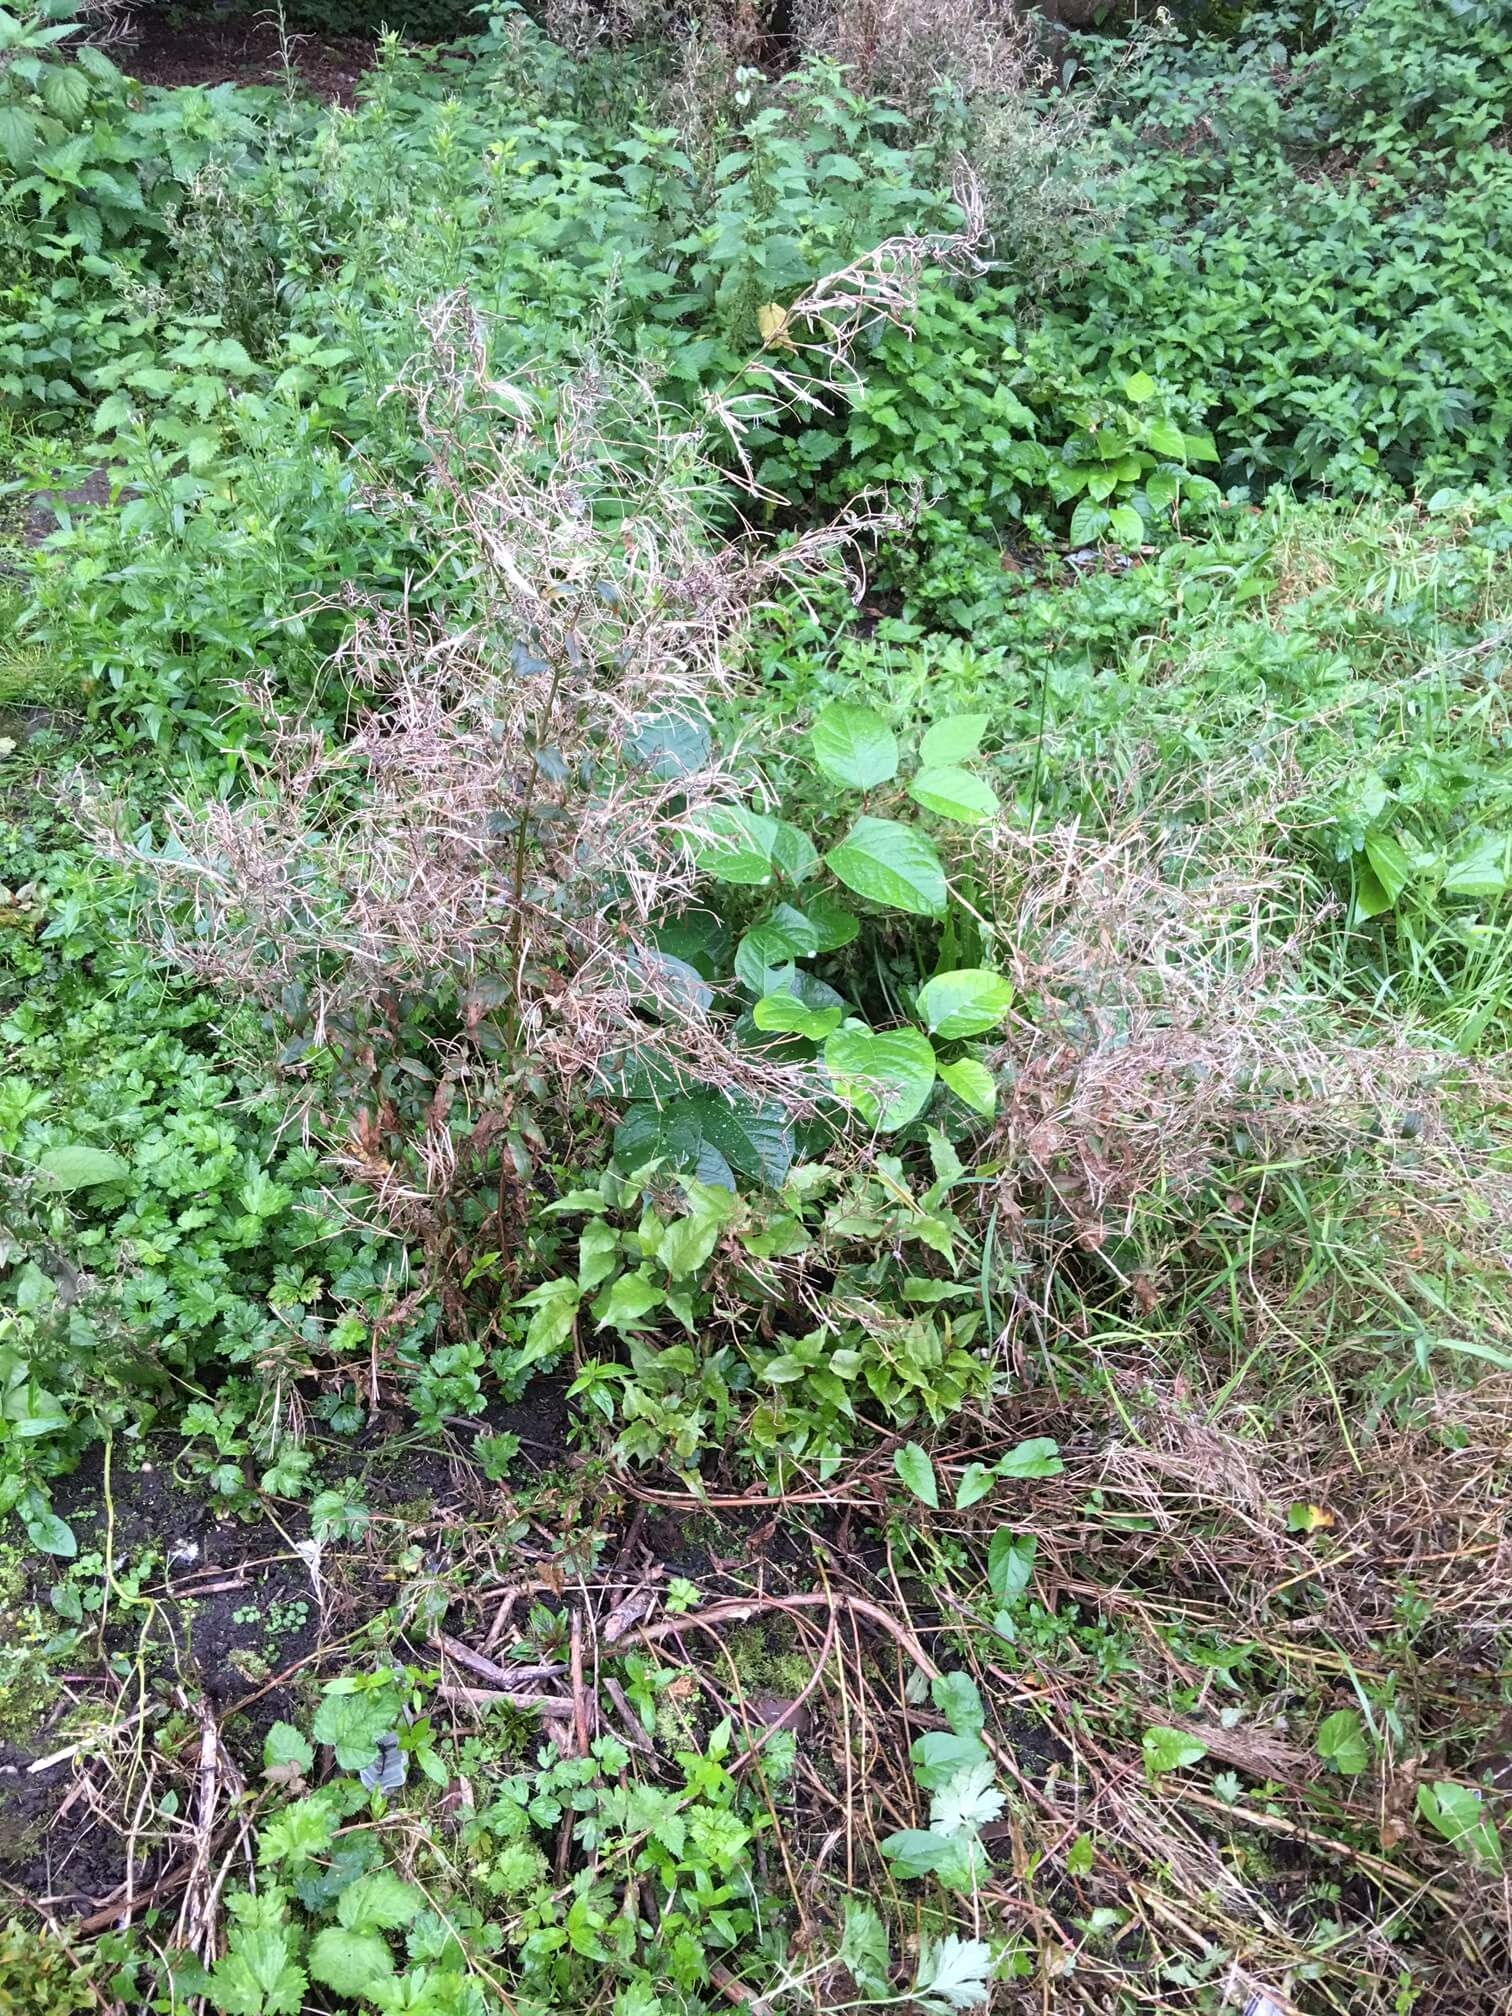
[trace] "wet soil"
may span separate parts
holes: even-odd
[[[121,56],[122,66],[141,83],[161,86],[284,85],[286,52],[298,89],[324,102],[353,105],[361,78],[373,59],[374,43],[364,38],[332,38],[315,35],[292,35],[282,42],[276,23],[262,16],[187,16],[147,13],[139,17],[135,44]]]

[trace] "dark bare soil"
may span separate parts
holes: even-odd
[[[255,16],[172,18],[148,13],[138,18],[136,44],[121,57],[123,67],[142,83],[161,86],[282,85],[285,79],[285,48],[301,90],[328,103],[353,104],[360,78],[372,62],[373,44],[364,38],[329,38],[313,35],[291,35],[285,45],[273,20]]]

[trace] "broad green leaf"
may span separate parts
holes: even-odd
[[[946,766],[920,771],[909,784],[909,794],[918,804],[940,816],[962,824],[982,824],[995,817],[1000,807],[995,792],[984,779],[960,767]]]
[[[910,1753],[916,1781],[923,1789],[932,1791],[943,1787],[963,1769],[988,1761],[988,1754],[978,1735],[972,1732],[930,1731],[913,1743]]]
[[[736,976],[757,996],[771,991],[779,976],[795,959],[812,955],[818,950],[819,934],[806,917],[791,906],[782,903],[770,916],[754,926],[743,935],[737,948],[734,961]]]
[[[938,1490],[933,1466],[927,1452],[917,1443],[908,1443],[895,1450],[893,1461],[895,1472],[906,1487],[929,1508],[939,1510]]]
[[[710,1258],[717,1244],[726,1220],[713,1210],[704,1209],[693,1211],[669,1224],[661,1236],[656,1257],[672,1279],[677,1280],[699,1272]]]
[[[1499,1836],[1494,1823],[1484,1809],[1482,1795],[1478,1789],[1446,1781],[1418,1786],[1416,1802],[1418,1814],[1455,1848],[1498,1873],[1503,1869],[1503,1857]]]
[[[989,1544],[987,1568],[989,1587],[999,1599],[1009,1603],[1022,1594],[1031,1582],[1037,1543],[1033,1536],[1016,1536],[1007,1528],[999,1528],[994,1533]]]
[[[1169,419],[1157,419],[1151,421],[1145,431],[1145,437],[1151,449],[1156,453],[1177,461],[1186,461],[1188,454],[1188,443],[1182,429]]]
[[[814,721],[810,739],[816,764],[829,779],[847,788],[864,792],[895,777],[898,765],[898,748],[895,736],[880,715],[867,706],[838,701],[823,708]]]
[[[1123,382],[1125,395],[1133,404],[1142,404],[1154,397],[1157,390],[1156,381],[1142,370],[1138,370]]]
[[[598,1287],[623,1265],[619,1232],[603,1220],[594,1219],[584,1227],[579,1237],[578,1255],[577,1290],[586,1293]],[[547,1285],[562,1291],[539,1306],[548,1307],[571,1300],[574,1316],[578,1297],[569,1295],[571,1284],[559,1280]],[[570,1328],[570,1319],[560,1335],[564,1338]]]
[[[1109,530],[1116,539],[1126,545],[1135,545],[1143,542],[1145,535],[1145,525],[1137,510],[1131,504],[1120,504],[1112,509],[1109,515]]]
[[[920,747],[920,764],[926,770],[959,765],[976,756],[991,718],[986,712],[946,717],[933,724],[924,734]]]
[[[1142,1752],[1147,1769],[1153,1774],[1159,1775],[1196,1763],[1208,1754],[1206,1746],[1197,1738],[1184,1731],[1157,1724],[1145,1730],[1142,1742]]]
[[[822,1041],[838,1028],[844,1016],[844,1008],[836,1007],[819,1010],[810,1009],[791,992],[778,991],[766,995],[754,1005],[753,1019],[757,1027],[765,1031],[793,1033],[816,1042]]]
[[[996,1084],[987,1068],[974,1058],[966,1058],[947,1063],[937,1063],[937,1076],[963,1103],[982,1116],[990,1118],[996,1109]]]
[[[1058,1454],[1058,1445],[1053,1439],[1041,1437],[1021,1442],[997,1462],[996,1473],[1002,1479],[1019,1479],[1051,1477],[1061,1474],[1063,1466]]]
[[[846,838],[826,853],[825,861],[837,878],[853,892],[879,904],[914,915],[943,916],[948,896],[945,874],[933,842],[916,828],[864,815],[856,820]]]
[[[40,1156],[36,1166],[62,1190],[86,1189],[122,1180],[130,1174],[130,1165],[119,1155],[83,1144],[71,1144],[50,1149]]]
[[[662,1304],[665,1292],[643,1272],[639,1270],[621,1276],[591,1305],[598,1329],[612,1327],[623,1333],[642,1326],[645,1318]]]
[[[910,1829],[897,1831],[881,1842],[881,1852],[901,1877],[916,1878],[931,1874],[943,1874],[946,1868],[960,1861],[960,1848],[958,1843],[931,1830]]]
[[[778,839],[778,821],[745,807],[713,807],[702,814],[690,841],[698,867],[718,880],[739,886],[766,886],[773,878],[773,851]]]
[[[372,2001],[375,1990],[391,1979],[394,1971],[391,1950],[378,1932],[329,1927],[318,1932],[309,1949],[308,1964],[310,1976],[343,1997]]]
[[[926,1103],[935,1079],[935,1057],[928,1039],[915,1029],[875,1032],[861,1028],[837,1029],[824,1043],[824,1063],[837,1095],[851,1104],[866,1123],[884,1132],[896,1130],[914,1118]]]
[[[1317,1753],[1322,1760],[1344,1775],[1358,1775],[1364,1772],[1369,1762],[1369,1751],[1362,1718],[1356,1710],[1344,1708],[1330,1714],[1319,1726],[1316,1739]]]
[[[1103,507],[1084,500],[1075,509],[1069,530],[1069,539],[1072,546],[1087,546],[1098,540],[1107,529],[1110,521],[1110,513]]]
[[[1174,474],[1164,471],[1154,471],[1147,479],[1144,486],[1145,496],[1153,511],[1165,511],[1176,501],[1180,490],[1179,480]]]
[[[1392,836],[1384,833],[1370,833],[1365,836],[1364,845],[1365,856],[1385,897],[1387,906],[1393,905],[1411,880],[1412,868],[1404,849]]]
[[[859,921],[853,913],[825,893],[816,892],[804,897],[804,913],[817,936],[815,951],[821,954],[842,948],[854,940],[859,931]]]
[[[1443,887],[1446,893],[1471,897],[1493,897],[1505,894],[1509,886],[1509,855],[1512,851],[1512,844],[1504,835],[1485,833],[1475,838],[1453,858],[1444,876]]]
[[[918,1012],[930,1034],[947,1041],[978,1035],[1000,1024],[1015,998],[1012,986],[1003,976],[982,968],[955,970],[935,976],[920,989],[917,998]]]
[[[70,1526],[52,1510],[41,1490],[31,1486],[20,1499],[16,1508],[26,1532],[34,1547],[57,1558],[72,1559],[77,1556],[77,1540]]]
[[[621,1168],[634,1169],[660,1157],[673,1168],[733,1190],[736,1173],[774,1188],[781,1184],[792,1161],[793,1137],[781,1110],[773,1106],[758,1107],[743,1099],[727,1101],[710,1092],[658,1106],[647,1101],[630,1106],[615,1133],[614,1155]]]
[[[990,1493],[997,1481],[995,1472],[984,1463],[977,1461],[967,1465],[958,1482],[955,1499],[955,1509],[959,1511],[968,1509]]]
[[[518,1306],[532,1307],[534,1311],[516,1363],[521,1367],[536,1364],[561,1350],[573,1333],[581,1298],[577,1284],[566,1278],[543,1284],[520,1299]]]
[[[788,822],[779,820],[771,851],[772,863],[786,879],[796,884],[804,880],[812,871],[818,860],[818,852],[813,842],[805,832]]]
[[[969,1675],[959,1670],[938,1675],[931,1682],[931,1700],[957,1736],[977,1735],[985,1725],[985,1713],[979,1691]]]

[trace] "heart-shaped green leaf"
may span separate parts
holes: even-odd
[[[985,780],[958,766],[942,766],[920,772],[909,785],[910,796],[927,810],[960,824],[982,824],[996,816],[999,806],[996,794]]]
[[[935,976],[920,989],[917,999],[918,1012],[931,1034],[949,1041],[980,1034],[1000,1023],[1014,1000],[1012,986],[1003,976],[982,968],[956,970]]]
[[[941,1063],[936,1066],[939,1078],[962,1102],[984,1117],[990,1118],[995,1111],[996,1085],[989,1071],[975,1058],[962,1058],[949,1063]]]
[[[896,776],[899,755],[896,739],[881,716],[867,706],[837,701],[823,708],[815,720],[810,736],[814,757],[820,769],[836,783],[863,792]]]
[[[936,849],[927,836],[915,828],[893,821],[863,816],[857,819],[844,840],[825,854],[826,863],[841,882],[857,894],[882,905],[916,915],[939,916],[945,912],[948,894],[945,874]]]
[[[920,748],[920,763],[925,770],[961,764],[976,755],[990,721],[990,716],[984,712],[948,717],[932,725],[923,736]]]
[[[936,1069],[932,1046],[918,1030],[906,1029],[876,1032],[861,1027],[838,1030],[825,1043],[824,1061],[837,1094],[850,1103],[867,1123],[882,1131],[894,1131],[915,1117],[928,1099]]]

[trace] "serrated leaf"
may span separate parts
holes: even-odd
[[[310,1976],[343,1997],[372,2000],[374,1991],[394,1976],[393,1957],[386,1941],[376,1932],[327,1927],[317,1934],[309,1949],[308,1964]]]
[[[891,1997],[889,1942],[886,1927],[876,1908],[864,1900],[847,1896],[844,1908],[844,1927],[838,1957],[857,1985],[873,1997]]]
[[[392,1930],[411,1923],[426,1906],[422,1894],[385,1867],[353,1880],[342,1892],[337,1901],[336,1915],[340,1925],[350,1930]]]
[[[1015,999],[1011,983],[1003,976],[980,967],[941,973],[924,984],[917,996],[917,1012],[931,1034],[945,1040],[955,1040],[983,1033],[1001,1023]]]
[[[225,2016],[295,2016],[302,2005],[308,1978],[292,1957],[289,1931],[279,1927],[237,1928],[232,1932],[230,1949],[209,1973],[209,1998]]]
[[[314,1753],[312,1746],[297,1728],[283,1720],[271,1725],[264,1738],[262,1755],[265,1772],[281,1771],[286,1774],[292,1769],[297,1776],[307,1775],[313,1767]]]
[[[998,798],[986,780],[960,767],[944,766],[921,771],[910,781],[908,794],[920,805],[940,816],[961,824],[978,825],[991,820],[999,810]]]
[[[130,1174],[130,1166],[120,1155],[83,1144],[71,1144],[49,1149],[39,1157],[36,1166],[60,1189],[73,1190],[90,1188],[122,1180]]]
[[[926,1451],[917,1443],[907,1443],[894,1451],[893,1463],[896,1474],[913,1495],[930,1508],[938,1510],[939,1504],[937,1484],[932,1463]]]
[[[923,1942],[912,1996],[928,2016],[936,2016],[977,2007],[989,1998],[992,1963],[991,1949],[985,1942],[952,1934],[936,1942]]]
[[[913,827],[864,815],[858,818],[845,838],[825,854],[825,861],[840,882],[855,893],[881,905],[915,915],[943,916],[949,898],[946,878],[937,851],[927,836]]]
[[[829,779],[847,788],[863,792],[890,780],[897,774],[898,748],[895,736],[880,715],[865,705],[837,701],[821,709],[809,734],[815,762]]]
[[[397,1697],[389,1687],[357,1692],[326,1692],[317,1708],[311,1728],[316,1741],[333,1748],[340,1769],[357,1772],[377,1756],[379,1736],[392,1730],[398,1707]]]
[[[54,65],[49,68],[43,80],[42,95],[50,110],[70,125],[78,124],[88,109],[91,95],[87,77],[74,66]]]
[[[1146,1729],[1142,1739],[1142,1753],[1146,1767],[1153,1774],[1159,1775],[1194,1764],[1207,1755],[1207,1747],[1201,1740],[1185,1731],[1162,1725],[1156,1725]]]
[[[991,1759],[966,1765],[935,1793],[930,1806],[930,1830],[948,1836],[978,1831],[999,1817],[1005,1804],[1005,1795],[994,1786],[995,1768]]]
[[[996,1109],[996,1084],[987,1068],[974,1058],[965,1058],[946,1063],[937,1063],[937,1076],[963,1103],[984,1117],[990,1118]]]
[[[926,1103],[935,1079],[935,1056],[928,1039],[917,1030],[905,1029],[877,1032],[861,1028],[838,1029],[825,1040],[824,1062],[837,1096],[851,1104],[866,1123],[884,1132],[898,1129],[913,1119]]]
[[[1040,1437],[1022,1442],[1000,1459],[995,1467],[998,1477],[1019,1479],[1051,1477],[1061,1474],[1063,1466],[1058,1453],[1058,1445],[1053,1439]]]
[[[926,770],[962,764],[977,754],[991,718],[985,712],[948,717],[932,725],[923,736],[920,747],[920,765]]]

